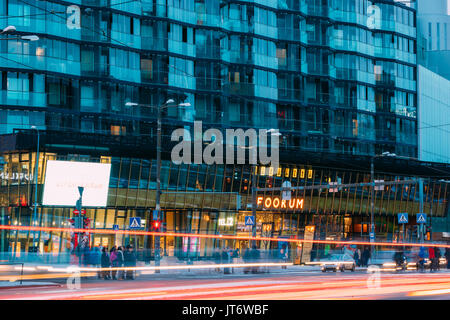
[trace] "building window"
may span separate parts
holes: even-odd
[[[188,28],[184,27],[182,29],[182,40],[185,44],[186,43],[188,42],[187,29]]]
[[[428,24],[428,42],[429,44],[428,43],[429,50],[432,50],[432,26],[430,21]]]
[[[445,50],[448,50],[448,46],[447,42],[448,44],[447,33],[447,23],[444,23],[444,42]]]
[[[436,24],[437,38],[437,50],[440,50],[440,23],[438,23]]]
[[[111,135],[117,135],[115,136],[124,135],[126,134],[126,127],[124,126],[115,125],[111,125]]]
[[[152,67],[153,69],[153,64],[151,59],[141,59],[141,72],[142,80],[152,80],[153,78],[153,72]]]

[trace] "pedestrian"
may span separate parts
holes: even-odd
[[[285,244],[283,244],[281,249],[280,252],[280,258],[283,263],[286,263],[288,259],[288,254],[287,245]],[[282,269],[286,269],[287,268],[286,266],[282,266]]]
[[[362,266],[364,267],[368,267],[368,262],[371,257],[371,255],[370,251],[366,246],[362,254]]]
[[[251,255],[252,263],[258,263],[260,258],[260,253],[256,246],[257,245],[253,245],[252,252],[251,250]],[[254,266],[252,269],[252,273],[258,273],[259,271],[259,270],[258,266]]]
[[[100,247],[93,247],[90,253],[90,264],[95,268],[99,268],[101,264],[101,260],[102,250],[101,251]],[[99,271],[97,273],[99,280],[102,276],[102,272],[100,271]]]
[[[115,280],[117,279],[116,274],[117,276],[117,270],[116,268],[118,267],[117,252],[116,246],[113,246],[110,251],[110,260],[112,268],[112,279]]]
[[[431,272],[436,269],[435,264],[435,255],[434,248],[430,247],[428,249],[428,258],[430,262],[430,272]]]
[[[124,256],[123,251],[124,251],[122,246],[119,246],[118,250],[117,251],[117,262],[118,268],[123,268],[124,266]],[[125,274],[123,269],[119,269],[118,272],[118,280],[124,280],[125,278]]]
[[[447,264],[447,269],[450,269],[450,248],[447,247],[445,250],[444,256],[445,256]]]
[[[110,260],[110,256],[106,247],[105,246],[102,250],[101,258],[102,278],[103,276],[104,280],[107,280],[111,278],[109,271],[104,269],[110,268],[111,264]]]
[[[136,267],[137,261],[137,259],[132,246],[130,245],[128,245],[125,252],[124,253],[124,261],[125,267],[130,268]],[[134,270],[128,270],[127,268],[126,273],[126,279],[134,280]]]
[[[213,258],[214,260],[217,265],[220,265],[221,263],[221,255],[219,249],[220,248],[216,248],[214,249]],[[220,267],[216,267],[215,270],[216,272],[220,272]]]
[[[245,264],[251,263],[251,252],[249,248],[246,248],[244,245],[243,249],[244,251],[243,260]],[[251,269],[252,268],[246,267],[244,267],[244,273],[247,274]]]
[[[359,251],[360,250],[356,249],[354,254],[353,255],[353,260],[355,260],[355,264],[359,267],[359,260],[360,254],[359,256]]]
[[[225,264],[229,264],[229,250],[226,249],[228,248],[224,248],[222,251],[222,256],[221,254],[222,259],[222,263]],[[224,274],[230,274],[230,268],[226,267],[225,269],[224,267]]]
[[[434,248],[435,254],[435,258],[436,270],[440,270],[440,259],[442,255],[441,254],[440,248],[436,247]]]

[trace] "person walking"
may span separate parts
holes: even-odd
[[[226,249],[228,248],[224,248],[222,251],[222,256],[221,254],[222,259],[222,263],[224,264],[228,264],[229,262],[229,250]],[[224,267],[224,274],[230,274],[230,268],[226,267],[225,269]]]
[[[101,273],[104,280],[112,279],[111,278],[109,271],[103,269],[110,268],[111,264],[110,260],[110,256],[106,247],[105,246],[102,250],[101,259],[101,267],[103,271]]]
[[[97,246],[98,247],[93,247],[90,254],[90,264],[95,268],[99,268],[101,265],[101,260],[102,250]],[[102,272],[100,271],[97,272],[98,278],[99,279],[101,279],[102,275]]]
[[[117,264],[118,268],[123,268],[125,260],[124,259],[123,247],[121,246],[120,245],[117,251]],[[125,279],[125,275],[124,270],[118,270],[118,280],[123,280]]]
[[[360,264],[360,250],[357,248],[354,253],[353,257],[355,261],[355,263],[359,268]]]
[[[434,249],[435,253],[435,260],[436,270],[440,271],[440,259],[442,255],[441,254],[440,248],[439,247],[435,247]]]
[[[425,247],[421,246],[418,254],[418,258],[417,269],[422,272],[423,272],[425,268],[425,263],[426,251]]]
[[[221,263],[221,254],[219,250],[219,248],[215,248],[214,251],[213,256],[214,262],[218,265],[222,264]],[[220,272],[220,267],[216,267],[215,270],[216,272]]]
[[[368,267],[368,262],[371,257],[371,255],[370,250],[366,247],[363,252],[362,255],[362,266],[364,267]]]
[[[450,269],[450,248],[446,248],[444,254],[444,256],[446,260],[447,265],[447,269]]]
[[[428,249],[428,258],[430,261],[430,272],[434,272],[432,271],[435,270],[435,255],[434,248],[430,247]]]
[[[128,245],[125,252],[124,253],[124,261],[125,267],[130,268],[136,267],[137,261],[137,259],[132,246],[130,245]],[[126,270],[126,279],[134,280],[135,276],[134,275],[134,270]]]
[[[243,260],[245,264],[253,262],[252,261],[251,256],[251,252],[249,248],[247,248],[244,246],[243,248],[244,252],[243,256]],[[244,267],[244,273],[247,274],[251,269],[250,267]]]
[[[260,258],[260,253],[256,246],[257,245],[253,245],[252,252],[251,250],[251,255],[252,263],[258,263]],[[258,273],[259,269],[256,265],[255,267],[252,268],[252,273]]]
[[[110,263],[113,269],[112,270],[112,278],[113,280],[117,280],[116,274],[117,276],[117,271],[118,270],[114,269],[118,267],[117,252],[116,246],[113,246],[110,251]]]

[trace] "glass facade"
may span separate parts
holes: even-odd
[[[252,191],[252,169],[256,175],[257,187],[262,188],[280,187],[288,180],[293,187],[321,185],[332,182],[342,184],[370,182],[370,175],[367,171],[342,169],[328,167],[285,163],[276,170],[270,167],[253,167],[245,165],[175,165],[169,161],[163,161],[161,176],[163,221],[167,232],[251,236],[251,227],[245,225],[245,217],[251,215]],[[368,240],[371,208],[370,187],[342,187],[292,191],[292,199],[284,202],[280,191],[257,192],[256,236],[284,238],[305,237],[305,228],[314,226],[313,239],[332,240]],[[112,230],[114,225],[118,225],[120,230],[128,230],[129,217],[142,217],[144,230],[151,230],[152,212],[155,206],[156,178],[156,161],[139,158],[61,154],[45,152],[40,154],[38,177],[38,200],[42,192],[47,160],[67,160],[112,163],[107,206],[102,208],[86,208],[86,214],[91,220],[90,227],[100,231],[91,235],[93,245],[111,246],[115,244],[135,243],[139,249],[153,249],[153,237],[101,234],[101,230]],[[415,214],[420,211],[419,183],[415,176],[395,175],[377,173],[374,179],[388,181],[414,180],[414,183],[404,183],[376,188],[374,195],[374,209],[377,241],[397,241],[403,234],[397,220],[397,212],[409,212],[410,224],[405,228],[408,241],[417,241],[415,230]],[[3,224],[23,226],[29,226],[32,222],[34,191],[34,166],[36,154],[31,152],[1,154],[6,162],[0,173],[0,207]],[[434,179],[424,179],[423,196],[424,212],[433,218],[446,217],[449,213],[450,187],[447,183]],[[73,216],[73,207],[54,207],[38,206],[37,224],[44,227],[69,227],[68,219]],[[2,251],[15,253],[18,257],[32,245],[32,234],[28,231],[2,231]],[[36,239],[43,253],[46,244],[54,254],[67,253],[70,249],[70,232],[38,232]],[[241,248],[249,244],[245,240],[192,239],[197,249],[189,251],[193,258],[211,257],[213,248],[227,246]],[[167,256],[186,257],[184,237],[164,237],[161,246]],[[278,245],[260,242],[261,248]]]
[[[355,154],[374,154],[388,151],[407,156],[417,157],[416,85],[416,19],[414,10],[398,2],[358,0],[319,0],[218,1],[190,0],[101,1],[77,0],[70,8],[59,1],[38,1],[7,0],[0,4],[3,25],[13,25],[21,32],[39,34],[40,40],[32,42],[17,40],[0,41],[1,94],[0,133],[10,133],[16,128],[28,128],[33,125],[42,130],[59,130],[133,136],[152,135],[156,114],[142,108],[125,107],[127,101],[158,105],[171,98],[179,102],[189,102],[191,107],[177,110],[172,107],[164,116],[167,122],[178,121],[188,126],[195,119],[216,127],[231,126],[280,129],[284,136],[284,144],[293,149]],[[381,14],[374,19],[370,12],[377,8]],[[10,36],[1,34],[2,40]]]

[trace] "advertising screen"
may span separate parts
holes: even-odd
[[[63,161],[48,160],[47,163],[42,204],[48,206],[75,206],[79,196],[78,186],[84,187],[82,202],[82,207],[105,207],[107,203],[108,189],[110,176],[111,164],[85,162]]]

